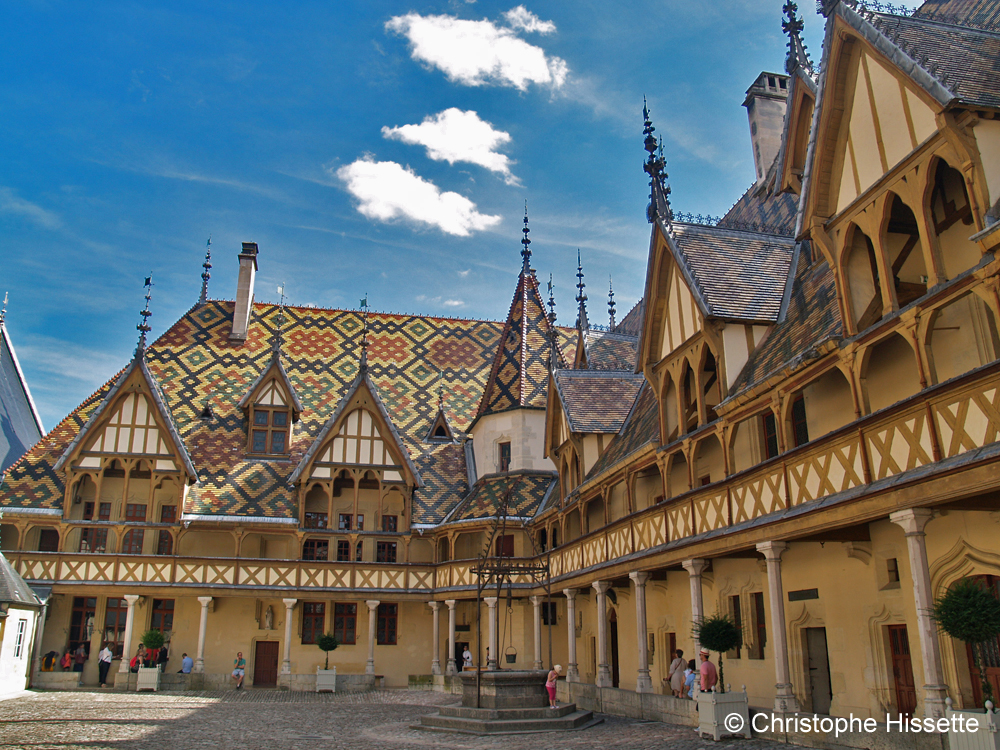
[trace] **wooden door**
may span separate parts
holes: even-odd
[[[278,651],[279,643],[275,641],[257,641],[255,649],[254,669],[253,682],[254,686],[276,686],[278,670]]]
[[[825,715],[829,715],[832,699],[832,694],[826,632],[824,628],[805,628],[812,707],[814,713]]]
[[[613,687],[619,688],[619,664],[618,641],[618,625],[616,612],[612,608],[610,616],[610,629],[611,673]]]
[[[896,695],[897,709],[900,715],[912,716],[916,706],[916,694],[906,625],[893,625],[888,627],[892,660],[892,668]]]

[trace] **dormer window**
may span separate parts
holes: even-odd
[[[290,409],[286,406],[266,406],[255,403],[251,410],[251,423],[250,453],[257,455],[287,455],[289,442]]]
[[[248,424],[247,451],[252,456],[288,456],[290,448],[292,423],[296,421],[302,409],[293,387],[276,353],[269,366],[240,401],[239,406],[247,411]]]

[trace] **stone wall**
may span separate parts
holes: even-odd
[[[376,689],[376,676],[367,674],[342,674],[338,673],[336,677],[336,692],[362,692]],[[316,691],[316,673],[311,674],[301,674],[279,675],[278,686],[293,691]]]
[[[37,689],[57,690],[64,689],[74,689],[82,685],[81,681],[82,673],[74,672],[47,672],[39,671],[34,673],[31,682],[31,687]]]

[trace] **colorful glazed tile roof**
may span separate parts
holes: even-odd
[[[540,295],[535,273],[519,274],[518,283],[503,330],[500,346],[496,352],[488,382],[477,412],[476,418],[518,407],[544,408],[548,378],[549,336],[550,327]],[[565,368],[565,360],[558,365]]]
[[[794,234],[797,206],[797,196],[789,193],[781,193],[769,195],[767,191],[758,187],[755,182],[741,197],[718,223],[719,227],[786,236],[790,237]]]
[[[590,329],[582,336],[585,349],[587,369],[594,370],[634,371],[637,353],[638,337]]]
[[[947,21],[951,23],[965,24],[979,28],[993,28],[1000,29],[1000,8],[994,0],[927,0],[913,13],[913,17]]]
[[[587,475],[587,479],[598,476],[640,449],[650,444],[659,445],[659,414],[657,402],[653,390],[647,383],[643,382],[632,407],[621,429]]]
[[[512,492],[508,507],[508,517],[533,517],[545,499],[556,486],[558,479],[557,472],[524,471],[489,475],[479,478],[468,496],[447,518],[447,522],[488,519],[496,516],[505,493]]]
[[[618,433],[630,411],[644,381],[644,376],[629,373],[592,370],[559,370],[554,373],[556,389],[572,432],[581,433]]]

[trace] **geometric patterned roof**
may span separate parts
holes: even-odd
[[[622,372],[593,370],[557,370],[554,374],[556,389],[571,432],[578,433],[618,433],[630,411],[644,379],[643,375]]]
[[[635,367],[638,337],[589,329],[582,334],[586,357],[586,367],[590,370],[612,370],[633,372]]]
[[[794,234],[798,197],[790,193],[780,193],[769,195],[767,191],[755,183],[749,187],[743,195],[716,225],[720,227],[745,230],[787,236]]]
[[[445,521],[449,523],[458,521],[475,520],[495,517],[504,494],[511,489],[511,498],[508,505],[508,517],[533,517],[545,499],[557,484],[558,476],[556,472],[522,470],[501,474],[494,474],[479,478],[468,496]]]

